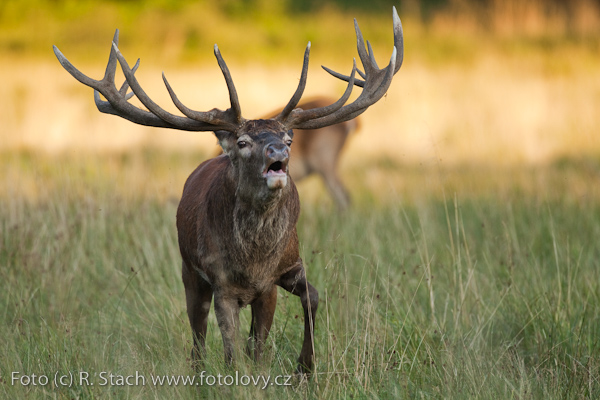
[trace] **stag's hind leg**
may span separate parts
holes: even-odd
[[[194,368],[198,368],[205,351],[205,341],[207,329],[207,324],[213,293],[211,285],[183,261],[182,270],[182,277],[185,289],[187,312],[191,327],[193,344],[191,355],[192,361]]]
[[[264,344],[268,336],[272,323],[275,311],[277,300],[277,286],[273,285],[270,291],[268,291],[251,303],[252,318],[247,350],[249,355],[254,357],[257,362],[260,358]],[[252,344],[254,346],[254,350],[252,353]]]
[[[318,291],[307,281],[304,268],[301,260],[299,259],[297,265],[291,270],[282,276],[276,283],[289,292],[300,297],[304,313],[304,322],[305,328],[303,345],[298,360],[298,372],[303,373],[311,373],[313,368],[314,348],[314,338],[315,318],[318,305]]]

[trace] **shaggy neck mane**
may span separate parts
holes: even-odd
[[[288,234],[290,219],[290,211],[285,201],[286,195],[278,196],[278,201],[271,202],[270,206],[258,208],[239,199],[236,199],[233,217],[233,228],[236,245],[243,251],[239,254],[245,254],[250,261],[253,260],[257,261],[262,258],[270,258],[274,252],[276,252],[283,242],[283,238]]]

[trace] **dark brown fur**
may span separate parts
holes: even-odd
[[[188,314],[192,328],[194,341],[193,358],[199,360],[203,351],[211,299],[214,297],[216,314],[223,338],[226,360],[231,361],[234,356],[234,345],[238,324],[239,309],[250,304],[252,309],[252,321],[250,335],[254,342],[254,356],[257,360],[270,329],[276,304],[276,284],[300,297],[305,311],[305,340],[299,359],[299,371],[306,372],[312,370],[314,318],[318,303],[318,293],[306,280],[303,265],[299,255],[296,225],[300,210],[300,203],[294,182],[289,178],[285,187],[274,190],[261,188],[260,175],[255,183],[256,171],[265,148],[261,135],[267,138],[265,143],[279,143],[287,133],[278,131],[276,122],[259,120],[248,123],[243,132],[256,140],[250,158],[244,159],[235,144],[236,135],[221,133],[220,141],[228,154],[203,162],[187,179],[177,214],[177,225],[180,249],[183,260],[182,275],[186,293]]]

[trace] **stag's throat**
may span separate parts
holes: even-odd
[[[260,262],[268,259],[286,246],[289,235],[291,220],[289,211],[287,207],[273,208],[266,211],[258,210],[252,207],[247,207],[242,204],[237,204],[234,211],[233,219],[233,223],[235,242],[238,251],[236,251],[244,260],[239,259],[238,261],[246,263]]]

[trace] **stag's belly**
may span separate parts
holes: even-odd
[[[271,261],[259,264],[235,265],[230,265],[229,268],[223,269],[216,273],[211,274],[209,281],[214,290],[219,292],[226,297],[235,299],[240,307],[246,306],[264,294],[270,292],[275,284],[282,274],[277,264]]]
[[[215,295],[232,299],[241,307],[245,307],[264,294],[270,293],[278,280],[283,275],[295,266],[298,259],[297,253],[287,256],[287,253],[278,248],[279,254],[284,253],[284,257],[275,257],[271,254],[267,257],[261,257],[257,260],[240,260],[230,255],[224,257],[222,252],[200,252],[199,257],[192,257],[197,262],[188,263],[202,279],[209,283]]]

